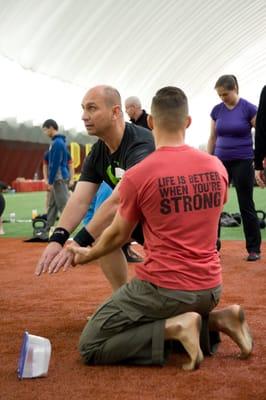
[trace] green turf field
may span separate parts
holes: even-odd
[[[244,240],[244,235],[242,226],[239,227],[227,228],[222,228],[221,238],[231,240]],[[260,188],[256,187],[254,189],[254,199],[256,210],[262,210],[266,213],[266,191]],[[234,188],[230,188],[229,196],[228,201],[223,210],[232,213],[239,212],[238,201],[237,202],[236,192]],[[266,229],[261,229],[262,239],[266,241]]]
[[[4,225],[5,234],[3,237],[32,237],[32,226],[31,219],[32,209],[37,209],[39,214],[43,214],[45,211],[45,198],[46,192],[32,192],[30,193],[12,193],[4,194],[6,201],[6,208],[3,217],[4,221],[8,221]],[[242,228],[240,225],[240,227],[228,228],[222,228],[222,239],[236,240],[240,240],[244,239]],[[254,193],[254,197],[256,208],[261,210],[266,211],[266,191],[259,188],[255,188]],[[239,212],[235,189],[231,187],[230,191],[229,198],[224,210],[230,212]],[[13,223],[9,223],[9,215],[11,212],[15,212],[17,222]],[[263,240],[266,240],[266,229],[261,230]]]

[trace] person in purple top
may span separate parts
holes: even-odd
[[[248,252],[247,261],[255,261],[260,259],[260,255],[261,235],[253,198],[254,173],[253,162],[254,157],[251,130],[255,126],[257,109],[256,106],[244,99],[239,97],[239,89],[237,80],[234,75],[223,75],[216,81],[215,88],[222,101],[211,110],[211,132],[208,144],[208,152],[217,156],[223,163],[227,170],[229,177],[229,181],[233,181],[236,189],[243,225],[246,242],[246,248]]]

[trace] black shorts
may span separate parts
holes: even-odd
[[[132,239],[138,243],[142,245],[144,244],[144,238],[143,234],[142,225],[139,223],[136,227],[132,233]]]

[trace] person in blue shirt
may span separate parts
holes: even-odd
[[[48,119],[43,123],[42,128],[43,132],[51,139],[51,143],[49,149],[47,157],[48,167],[48,186],[47,190],[52,192],[51,194],[47,212],[47,231],[49,231],[50,227],[54,225],[57,215],[54,211],[55,210],[54,201],[56,205],[56,209],[62,212],[66,204],[69,197],[68,183],[70,178],[69,169],[69,162],[68,151],[65,140],[65,136],[59,133],[57,123],[52,119]]]
[[[83,223],[85,226],[90,222],[94,215],[97,210],[101,205],[112,193],[113,190],[104,180],[99,187],[99,188],[91,203],[91,204],[83,220]],[[127,242],[122,248],[124,254],[128,262],[132,263],[136,263],[144,261],[143,260],[141,256],[131,248],[130,242]]]

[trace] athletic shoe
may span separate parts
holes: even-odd
[[[260,260],[261,257],[259,253],[252,252],[250,253],[249,254],[246,259],[246,261],[255,261]]]

